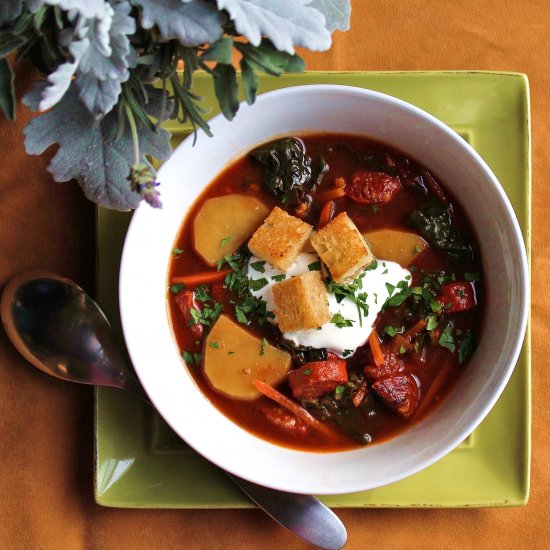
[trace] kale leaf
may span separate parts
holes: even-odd
[[[445,252],[460,262],[472,262],[474,255],[472,247],[460,233],[453,227],[451,215],[451,208],[447,205],[440,203],[429,203],[424,205],[418,210],[414,210],[409,216],[408,220],[432,246]]]
[[[293,137],[272,141],[253,150],[250,154],[266,167],[266,185],[273,195],[284,203],[293,202],[293,198],[297,198],[296,192],[307,192],[310,188],[310,182],[312,177],[311,158],[306,155],[305,145],[301,139]]]

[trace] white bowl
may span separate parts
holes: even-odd
[[[427,113],[407,103],[380,93],[346,86],[318,85],[288,88],[260,95],[253,106],[241,105],[237,118],[230,123],[219,114],[210,123],[215,138],[200,135],[194,148],[191,137],[183,142],[159,171],[164,209],[158,210],[143,206],[134,215],[125,241],[120,274],[120,309],[126,342],[135,370],[155,407],[176,433],[203,456],[227,471],[254,482],[277,489],[302,493],[335,494],[366,490],[397,481],[434,463],[467,437],[490,411],[506,384],[514,368],[524,336],[529,301],[527,261],[521,233],[509,201],[493,173],[477,153],[452,130]],[[334,132],[365,135],[389,144],[422,163],[448,186],[468,213],[480,241],[487,292],[483,336],[457,387],[434,413],[408,431],[384,443],[346,452],[318,453],[292,450],[271,444],[243,430],[218,411],[202,393],[183,364],[170,329],[166,302],[167,268],[175,237],[188,210],[200,192],[232,161],[256,145],[280,135],[304,132]]]

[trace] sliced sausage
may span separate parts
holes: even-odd
[[[258,405],[261,411],[270,423],[287,432],[292,434],[303,435],[307,433],[308,427],[304,421],[296,417],[276,404],[270,401],[260,401]]]
[[[352,176],[350,181],[346,187],[346,194],[350,199],[359,204],[365,205],[379,203],[387,203],[394,199],[401,189],[401,184],[398,178],[381,172],[365,171],[356,171]]]
[[[476,306],[476,299],[474,287],[470,282],[453,282],[442,285],[439,300],[448,312],[459,312],[468,310]]]
[[[288,375],[288,379],[293,395],[296,399],[315,399],[332,391],[339,385],[347,383],[348,379],[345,359],[331,359],[324,361],[310,362],[305,364],[301,367],[292,371]]]
[[[372,388],[379,396],[389,408],[404,418],[410,418],[415,411],[418,405],[420,397],[420,393],[417,381],[415,377],[409,374],[400,374],[392,376],[386,376],[379,379],[372,383]]]
[[[364,367],[364,374],[368,379],[373,380],[386,376],[390,376],[395,375],[405,370],[405,365],[403,360],[398,356],[390,351],[387,346],[383,346],[384,352],[384,364],[379,367],[373,364],[369,364]]]

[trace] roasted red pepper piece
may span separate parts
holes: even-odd
[[[468,310],[476,306],[476,299],[474,287],[470,282],[452,282],[442,285],[439,300],[448,312],[459,312]]]
[[[348,380],[346,365],[346,361],[341,359],[330,359],[326,361],[308,362],[301,367],[292,371],[288,375],[289,384],[294,397],[298,399],[314,399],[333,391],[338,385],[345,384]]]
[[[377,379],[372,385],[372,389],[381,397],[385,404],[401,416],[405,418],[411,417],[414,413],[419,403],[420,393],[417,381],[415,377],[409,374],[400,374],[392,376],[387,376]]]
[[[270,423],[287,432],[292,434],[303,435],[307,433],[308,427],[306,423],[293,415],[276,404],[270,401],[260,401],[258,405],[260,409]]]
[[[398,178],[389,175],[381,172],[363,171],[356,171],[352,176],[350,181],[346,187],[346,193],[349,198],[355,202],[362,205],[389,202],[398,194],[401,189],[401,184]]]
[[[204,332],[204,326],[200,324],[190,324],[194,321],[191,313],[191,309],[194,309],[200,312],[201,310],[200,306],[196,300],[194,291],[186,290],[187,291],[182,291],[175,295],[175,301],[179,308],[182,314],[186,324],[193,335],[194,338],[198,339],[202,339]]]

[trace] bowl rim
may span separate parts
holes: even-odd
[[[293,86],[272,91],[258,95],[256,102],[252,107],[241,102],[240,109],[261,108],[264,103],[273,100],[271,98],[304,93],[328,93],[337,92],[354,95],[368,96],[391,103],[399,108],[404,109],[434,125],[468,154],[482,170],[499,197],[506,212],[506,220],[513,232],[515,251],[518,256],[519,285],[518,292],[522,300],[513,349],[510,354],[506,369],[500,377],[499,382],[491,392],[491,396],[462,433],[451,443],[442,447],[427,460],[386,478],[383,483],[378,483],[366,486],[327,491],[320,486],[307,488],[303,490],[292,485],[271,484],[268,480],[259,480],[243,471],[226,468],[218,456],[198,451],[210,461],[238,476],[273,488],[301,493],[334,494],[365,490],[389,484],[409,476],[429,466],[447,454],[482,422],[502,393],[515,367],[525,335],[529,308],[529,276],[527,256],[520,227],[510,202],[498,180],[482,157],[452,129],[431,114],[407,102],[384,93],[357,87],[331,84]],[[119,287],[120,311],[124,335],[132,361],[136,367],[136,372],[141,381],[141,364],[138,368],[133,358],[125,323],[126,311],[123,302],[123,292],[122,288],[127,276],[128,255],[128,243],[135,228],[139,223],[140,215],[133,215],[125,241],[121,261]],[[163,413],[162,403],[156,402],[148,387],[144,384],[146,390],[157,409],[170,426],[183,438],[177,425]],[[172,155],[160,169],[158,175],[161,180],[167,164],[178,150],[188,148],[193,136],[189,135],[175,150]],[[208,121],[214,133],[217,125],[227,123],[221,113]],[[226,162],[230,163],[237,157],[233,157]]]

